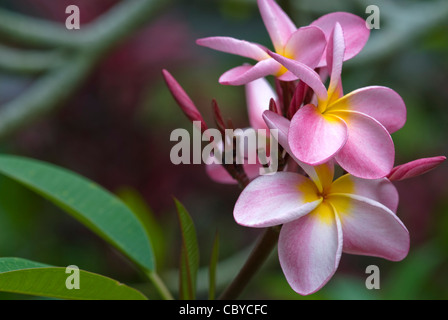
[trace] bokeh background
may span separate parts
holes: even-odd
[[[72,170],[97,182],[109,190],[118,194],[153,220],[159,269],[162,276],[175,293],[177,287],[180,241],[173,196],[183,202],[195,221],[201,253],[201,272],[199,278],[199,297],[206,298],[206,270],[215,233],[220,235],[220,265],[218,269],[219,291],[235,275],[261,231],[240,227],[233,222],[232,210],[239,193],[238,186],[221,185],[211,181],[206,174],[203,165],[171,165],[169,154],[174,142],[169,139],[171,131],[177,128],[192,130],[191,125],[174,102],[163,81],[161,69],[168,69],[184,87],[199,108],[209,125],[213,126],[211,103],[213,98],[217,100],[225,116],[241,128],[248,125],[243,87],[228,87],[217,84],[220,74],[232,67],[242,64],[246,59],[199,47],[194,43],[197,38],[217,35],[230,36],[272,46],[259,14],[255,0],[176,0],[168,1],[137,30],[101,55],[76,88],[71,88],[66,97],[50,102],[55,106],[0,139],[0,152],[41,159]],[[308,24],[323,14],[336,11],[349,11],[367,19],[366,6],[377,4],[381,11],[381,28],[373,31],[365,50],[343,66],[343,84],[346,92],[368,85],[386,85],[401,94],[408,108],[408,119],[405,127],[392,135],[397,149],[396,165],[419,158],[448,154],[448,1],[442,0],[361,1],[286,0],[278,2],[299,26]],[[410,231],[411,251],[403,262],[391,262],[377,258],[343,255],[339,269],[331,281],[318,293],[304,298],[295,294],[284,280],[275,252],[241,296],[248,299],[448,299],[448,167],[446,163],[424,176],[396,183],[400,196],[399,216]],[[61,266],[74,264],[83,269],[107,275],[145,291],[151,297],[156,297],[137,271],[120,255],[80,224],[51,204],[4,177],[0,177],[0,257],[14,256]],[[67,16],[64,9],[73,3],[81,9],[81,31],[123,0],[0,0],[0,9],[63,24]],[[8,68],[8,55],[2,53],[5,48],[36,49],[35,43],[29,48],[2,33],[0,25],[0,110],[26,96],[46,73]],[[365,289],[366,267],[373,264],[381,269],[381,290]],[[0,294],[1,299],[29,298],[10,294]]]

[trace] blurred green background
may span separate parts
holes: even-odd
[[[222,289],[235,275],[261,231],[238,226],[233,220],[232,210],[239,193],[238,187],[214,183],[208,178],[202,165],[172,165],[168,156],[174,143],[168,137],[175,128],[191,129],[191,125],[174,102],[163,81],[160,70],[168,69],[193,99],[209,125],[213,126],[211,103],[213,98],[217,100],[226,118],[230,118],[240,128],[248,125],[243,87],[220,86],[217,79],[225,71],[247,60],[197,46],[195,39],[208,36],[231,36],[272,47],[254,0],[186,0],[168,2],[138,30],[102,55],[83,80],[67,98],[57,102],[52,110],[2,138],[0,148],[3,153],[17,154],[50,162],[82,174],[121,196],[154,221],[159,269],[163,279],[176,291],[180,243],[179,231],[172,196],[178,198],[191,213],[197,228],[203,269],[199,279],[200,298],[206,298],[206,270],[216,230],[220,235],[220,265],[218,269],[218,290]],[[367,19],[366,6],[377,4],[381,11],[381,29],[372,31],[370,40],[362,53],[343,65],[343,84],[346,92],[368,85],[389,86],[400,94],[408,107],[408,119],[405,127],[393,135],[397,165],[419,158],[448,154],[448,2],[444,0],[361,1],[286,0],[278,2],[299,26],[306,25],[324,14],[336,11],[349,11]],[[343,255],[339,269],[330,282],[318,293],[304,298],[295,294],[284,280],[275,252],[241,296],[247,299],[448,299],[448,164],[444,164],[424,176],[396,183],[400,196],[398,215],[411,233],[411,251],[403,262],[391,262],[377,258]],[[83,269],[107,275],[145,291],[151,297],[156,297],[134,268],[120,255],[80,224],[49,203],[6,178],[0,177],[0,257],[14,256],[61,266],[76,265]],[[0,0],[0,8],[14,12],[62,23],[66,20],[65,8],[72,3],[81,9],[81,30],[121,1],[109,0]],[[0,117],[2,107],[27,94],[43,74],[9,71],[0,64]],[[381,290],[367,290],[365,269],[373,263],[381,269]],[[0,43],[29,50],[10,38],[3,38],[0,29]],[[19,295],[0,294],[3,299],[27,298]]]

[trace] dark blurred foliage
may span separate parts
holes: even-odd
[[[217,99],[225,116],[241,127],[248,125],[243,87],[224,87],[218,84],[219,75],[230,68],[242,64],[245,59],[195,46],[195,38],[217,35],[230,36],[271,46],[254,0],[228,0],[220,1],[188,0],[175,2],[164,12],[104,58],[81,88],[55,112],[16,134],[2,144],[2,151],[31,157],[50,162],[77,172],[115,192],[129,187],[141,195],[160,223],[166,244],[163,268],[172,270],[177,267],[180,243],[172,196],[183,202],[195,221],[200,243],[202,266],[207,264],[215,231],[221,234],[221,259],[225,260],[254,241],[260,231],[240,227],[233,222],[232,210],[239,193],[238,186],[219,185],[209,180],[202,165],[172,165],[169,158],[170,149],[175,144],[169,140],[171,131],[177,128],[192,129],[165,87],[161,74],[163,67],[171,72],[194,100],[209,125],[213,126],[211,100]],[[390,34],[404,31],[385,18],[379,30],[373,30],[371,39],[363,53],[344,65],[343,80],[345,92],[368,85],[386,85],[400,93],[408,106],[408,120],[405,127],[393,135],[397,150],[396,165],[419,158],[447,154],[448,48],[448,13],[445,19],[414,36],[398,36],[403,42],[396,41],[379,55],[375,50],[376,44],[388,41]],[[395,263],[375,258],[343,255],[338,273],[323,290],[307,298],[346,299],[448,299],[448,165],[444,164],[433,172],[411,180],[396,183],[401,198],[398,214],[411,233],[411,249],[408,259]],[[56,265],[76,264],[82,268],[136,284],[142,280],[133,268],[105,244],[76,222],[48,203],[2,177],[0,186],[0,256],[17,256]],[[2,7],[37,17],[64,22],[66,5],[76,4],[80,7],[82,24],[89,23],[119,1],[108,0],[13,0],[1,0]],[[288,287],[274,253],[272,258],[255,278],[245,292],[244,298],[290,299],[301,298]],[[279,1],[299,25],[306,25],[321,15],[333,11],[347,11],[366,17],[364,1],[331,2],[316,1]],[[27,80],[0,73],[0,94],[10,99],[21,93]],[[381,268],[381,290],[369,291],[364,286],[366,266],[376,264]],[[233,275],[242,261],[230,266],[221,273]],[[398,1],[405,8],[420,1]],[[165,280],[176,283],[177,277],[167,273]]]

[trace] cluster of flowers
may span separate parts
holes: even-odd
[[[393,89],[377,86],[366,87],[344,95],[341,80],[343,62],[357,55],[367,42],[370,32],[363,19],[350,13],[338,12],[323,16],[306,27],[298,28],[274,0],[257,0],[260,12],[275,49],[275,53],[260,45],[227,37],[212,37],[197,40],[199,45],[257,60],[256,64],[239,66],[224,73],[219,80],[222,85],[245,85],[250,123],[253,128],[278,129],[278,141],[287,160],[282,172],[266,176],[256,176],[257,171],[245,166],[250,181],[243,190],[234,208],[234,218],[240,225],[258,228],[281,226],[278,248],[279,262],[289,284],[298,293],[304,295],[315,292],[324,286],[336,271],[342,253],[374,256],[396,261],[404,260],[409,250],[410,239],[408,231],[396,214],[399,194],[391,181],[410,178],[425,173],[445,160],[444,156],[421,159],[395,167],[395,148],[390,134],[402,128],[406,121],[406,107],[401,97]],[[168,87],[186,115],[193,121],[200,121],[202,130],[208,128],[194,104],[171,75],[164,69],[164,76]],[[214,180],[226,183],[237,177],[229,168],[209,167],[208,172]],[[347,173],[334,180],[336,163]],[[215,116],[219,125],[224,126],[219,109],[215,107]],[[275,92],[264,76],[275,76]]]

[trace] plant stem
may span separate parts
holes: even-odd
[[[48,113],[58,106],[60,102],[68,98],[71,93],[80,85],[92,66],[92,61],[83,56],[74,56],[71,61],[60,68],[40,77],[28,91],[10,102],[4,105],[0,111],[0,139],[4,139],[10,134],[14,133],[18,129],[24,127],[42,115]]]
[[[162,298],[162,299],[167,300],[174,300],[173,296],[172,295],[168,289],[165,284],[156,272],[147,272],[146,275],[147,275],[149,279],[157,290],[157,291]]]
[[[261,237],[244,265],[236,277],[232,282],[225,290],[219,298],[221,300],[232,300],[238,298],[238,297],[261,266],[269,256],[272,251],[275,247],[277,243],[279,235],[279,227],[271,227],[266,229],[265,233]]]
[[[63,54],[59,51],[55,50],[51,51],[26,50],[11,48],[6,46],[0,45],[0,69],[10,73],[25,74],[40,74],[57,67],[60,67],[64,60]]]
[[[0,9],[0,35],[7,35],[18,41],[31,45],[56,47],[57,52],[63,48],[69,49],[63,57],[59,56],[54,62],[58,68],[50,68],[49,72],[41,77],[25,92],[20,96],[4,105],[0,111],[0,140],[14,133],[43,115],[47,114],[59,106],[72,95],[90,73],[99,60],[117,45],[134,32],[164,7],[168,5],[171,1],[141,0],[127,0],[118,4],[94,22],[77,32],[71,32],[67,30],[60,24],[32,18]],[[41,71],[33,60],[31,65],[23,71]],[[43,56],[30,53],[26,57],[41,59]],[[52,61],[47,61],[41,68],[47,68]]]

